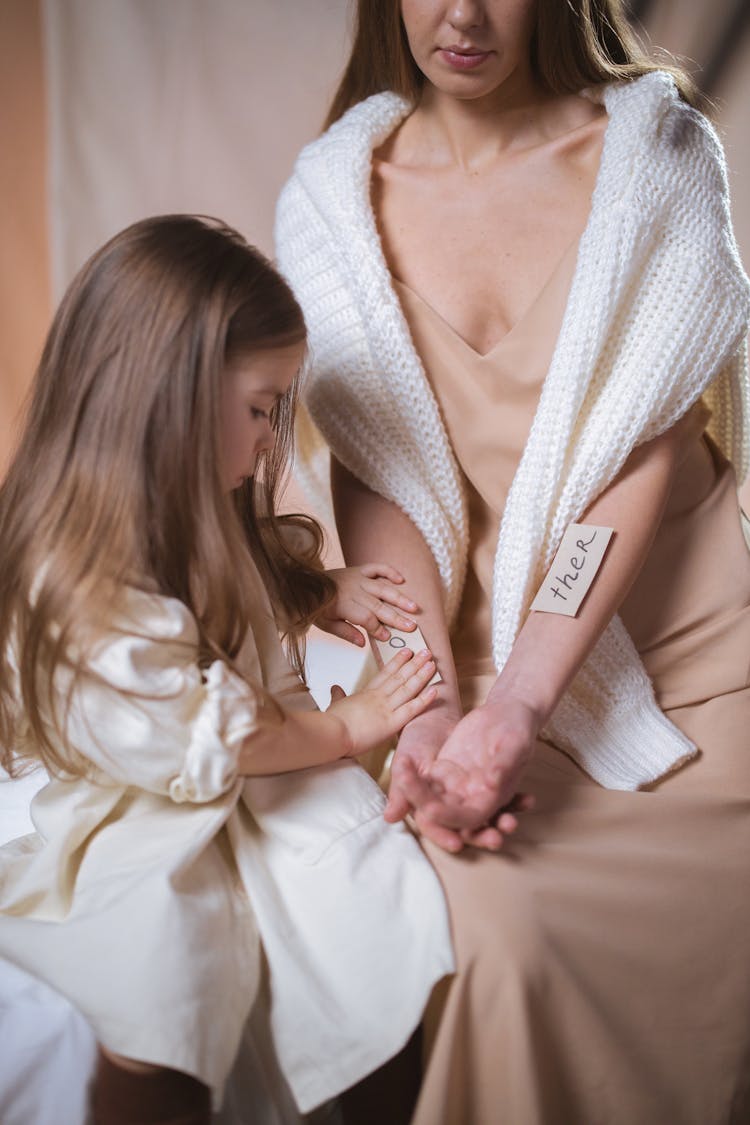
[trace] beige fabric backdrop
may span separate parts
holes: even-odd
[[[730,171],[735,226],[746,269],[750,265],[750,33],[746,26],[744,40],[737,44],[720,84],[713,94],[716,110],[716,118],[724,143]],[[737,0],[657,0],[646,23],[650,42],[670,51],[699,77],[717,44],[722,27],[737,4]]]
[[[216,213],[237,225],[269,251],[274,199],[300,145],[316,133],[345,56],[349,20],[347,0],[104,0],[43,0],[50,122],[51,190],[54,289],[57,295],[82,260],[104,237],[139,215],[171,209],[202,210]],[[750,258],[750,142],[747,125],[750,42],[737,55],[719,95],[719,125],[724,131],[733,179],[737,225],[746,258]],[[654,43],[663,44],[697,69],[713,47],[723,18],[735,0],[660,0],[647,25]]]
[[[232,224],[270,256],[273,252],[272,230],[275,201],[301,146],[317,134],[345,59],[349,29],[345,0],[128,0],[43,0],[48,92],[52,287],[56,301],[85,258],[104,240],[134,220],[149,214],[183,211],[215,215]],[[285,498],[289,507],[308,507],[292,485]]]
[[[234,225],[266,251],[270,253],[274,201],[300,146],[318,132],[328,99],[343,63],[347,37],[346,0],[115,0],[44,0],[45,32],[49,84],[53,285],[56,296],[95,246],[132,220],[151,213],[180,210],[215,214]]]
[[[46,210],[49,220],[51,268],[55,299],[86,256],[108,236],[137,217],[165,210],[195,210],[221,215],[270,253],[274,200],[300,146],[316,133],[346,53],[350,4],[345,0],[0,0],[0,143],[6,156],[0,167],[0,197],[4,226],[0,273],[0,465],[6,455],[11,420],[32,370],[49,314]],[[746,37],[717,96],[731,171],[736,227],[746,262],[750,261],[750,36]],[[708,57],[721,21],[735,0],[659,0],[648,23],[653,40],[698,63]],[[45,79],[48,132],[48,192],[45,187]],[[750,483],[744,497],[750,505]]]
[[[41,44],[41,17],[37,0],[0,0],[0,214],[2,218],[2,251],[0,255],[0,476],[10,448],[17,412],[37,359],[50,315],[45,178],[45,126],[44,71]]]

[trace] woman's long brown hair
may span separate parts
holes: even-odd
[[[554,94],[578,93],[585,87],[637,78],[646,73],[661,70],[671,73],[683,98],[692,105],[698,105],[700,100],[696,87],[685,71],[673,63],[651,59],[638,41],[626,18],[621,0],[537,0],[536,20],[531,45],[532,68],[543,88]],[[417,103],[425,80],[411,54],[400,13],[400,0],[358,0],[352,50],[339,86],[334,96],[324,124],[326,129],[355,104],[376,93],[389,89]]]
[[[227,496],[220,479],[219,390],[228,359],[305,342],[304,317],[290,289],[263,256],[234,231],[214,220],[173,214],[136,223],[112,239],[89,260],[71,284],[54,319],[32,387],[23,434],[0,493],[0,739],[3,766],[11,772],[19,751],[32,751],[52,771],[82,772],[85,767],[64,751],[60,707],[53,706],[55,671],[62,663],[78,672],[85,660],[80,637],[107,627],[116,612],[116,591],[126,583],[180,599],[196,617],[200,636],[199,661],[234,660],[251,623],[255,568],[259,570],[283,619],[295,623],[289,632],[292,659],[302,672],[302,630],[334,591],[319,562],[323,535],[315,521],[301,515],[278,519],[274,508],[291,453],[296,384],[274,409],[275,448],[261,458],[254,480]],[[296,548],[284,525],[303,527],[305,546]]]

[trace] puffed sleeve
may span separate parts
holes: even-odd
[[[237,778],[238,753],[244,739],[264,720],[263,692],[252,686],[219,659],[203,670],[197,664],[197,626],[186,608],[174,599],[140,595],[149,612],[141,612],[138,633],[125,625],[86,647],[83,668],[75,677],[66,671],[69,708],[64,714],[65,741],[70,751],[83,757],[105,776],[101,780],[162,794],[177,802],[209,802],[230,789]],[[65,698],[66,686],[62,685],[61,698]]]

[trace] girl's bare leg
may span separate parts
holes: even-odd
[[[209,1125],[211,1117],[210,1094],[209,1088],[194,1077],[178,1071],[155,1066],[111,1053],[100,1047],[97,1068],[94,1082],[92,1104],[94,1125]]]
[[[421,1046],[422,1034],[420,1026],[400,1053],[377,1070],[340,1095],[340,1103],[345,1125],[409,1125],[417,1101],[421,1080]]]

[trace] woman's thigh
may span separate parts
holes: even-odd
[[[499,854],[471,852],[451,856],[425,841],[425,848],[441,878],[450,909],[459,972],[428,1014],[428,1038],[433,1050],[417,1123],[453,1099],[453,1109],[434,1121],[492,1121],[491,1105],[505,1105],[509,1120],[550,1123],[569,1120],[649,1123],[669,1119],[692,1123],[723,1120],[750,1050],[746,1013],[750,1006],[750,901],[745,893],[750,845],[750,798],[711,785],[664,785],[656,792],[618,792],[601,789],[559,751],[541,743],[524,785],[538,801]]]

